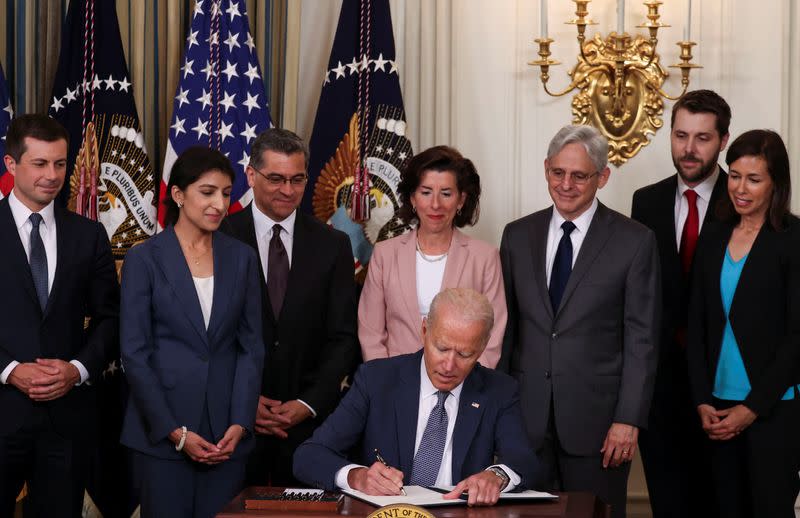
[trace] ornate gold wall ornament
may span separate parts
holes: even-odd
[[[664,99],[677,100],[688,90],[690,69],[700,67],[692,62],[691,48],[696,44],[690,41],[679,41],[681,63],[669,67],[681,69],[681,94],[673,98],[661,89],[669,73],[662,68],[657,50],[657,30],[669,26],[660,22],[658,9],[662,2],[655,0],[643,2],[648,8],[648,21],[637,27],[649,29],[649,37],[613,32],[604,39],[598,34],[586,42],[585,30],[587,25],[596,25],[593,21],[587,19],[589,0],[573,0],[576,4],[576,19],[566,22],[577,26],[580,53],[576,64],[570,72],[571,82],[562,92],[552,92],[548,87],[549,67],[561,63],[550,59],[550,47],[554,40],[544,36],[535,40],[539,45],[539,59],[528,64],[540,67],[540,76],[545,92],[554,97],[563,96],[577,89],[572,102],[573,123],[591,125],[599,129],[609,140],[609,161],[618,166],[637,154],[641,148],[649,144],[649,137],[663,126]]]

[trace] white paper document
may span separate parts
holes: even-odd
[[[512,491],[504,493],[500,493],[500,500],[530,499],[539,500],[558,499],[558,496],[550,493],[531,490],[522,490],[520,491]],[[436,489],[449,492],[456,486],[437,486]]]
[[[343,493],[378,507],[394,504],[402,504],[415,505],[423,507],[431,506],[452,505],[456,505],[465,503],[465,501],[459,499],[447,500],[443,499],[443,494],[421,486],[403,486],[407,495],[381,496],[374,496],[355,490],[341,489]]]
[[[438,491],[419,486],[404,486],[407,495],[383,496],[372,496],[356,490],[341,489],[343,493],[378,507],[394,504],[402,504],[415,505],[423,507],[466,504],[466,499],[444,499],[442,491],[451,491],[454,486],[441,486]],[[557,499],[557,496],[549,493],[528,490],[518,492],[500,493],[500,500],[540,500]]]

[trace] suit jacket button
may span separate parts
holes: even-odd
[[[550,370],[546,370],[545,373],[545,377],[546,379],[550,379],[551,377],[551,372]]]
[[[279,341],[277,340],[275,340],[273,344],[276,347],[280,346],[279,345]]]
[[[551,338],[554,339],[556,339],[558,335],[557,336],[557,332],[556,334],[555,332],[551,334]]]

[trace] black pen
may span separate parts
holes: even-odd
[[[386,467],[390,467],[380,454],[377,448],[375,448],[374,451],[376,456],[376,460],[381,463]],[[401,485],[400,491],[403,496],[407,496],[407,494],[402,486]]]

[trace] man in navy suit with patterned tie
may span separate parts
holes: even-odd
[[[0,202],[0,280],[4,295],[0,299],[0,419],[0,516],[12,516],[17,495],[26,481],[30,492],[26,510],[31,516],[66,517],[81,516],[87,463],[92,444],[95,414],[95,396],[90,381],[99,377],[118,341],[119,290],[109,241],[103,226],[55,205],[54,201],[65,181],[68,132],[57,122],[43,115],[23,115],[12,121],[7,134],[5,164],[15,183],[12,193]]]
[[[456,485],[445,498],[456,498],[464,491],[469,492],[469,505],[492,505],[498,500],[500,492],[536,484],[538,461],[526,438],[522,422],[517,385],[510,376],[479,366],[477,361],[488,341],[494,319],[492,307],[485,296],[466,288],[444,290],[435,297],[422,328],[424,347],[418,353],[370,361],[359,368],[353,385],[336,410],[294,454],[294,473],[297,478],[316,487],[355,489],[371,495],[399,495],[403,485],[437,486]],[[358,444],[359,457],[350,462],[345,454]]]

